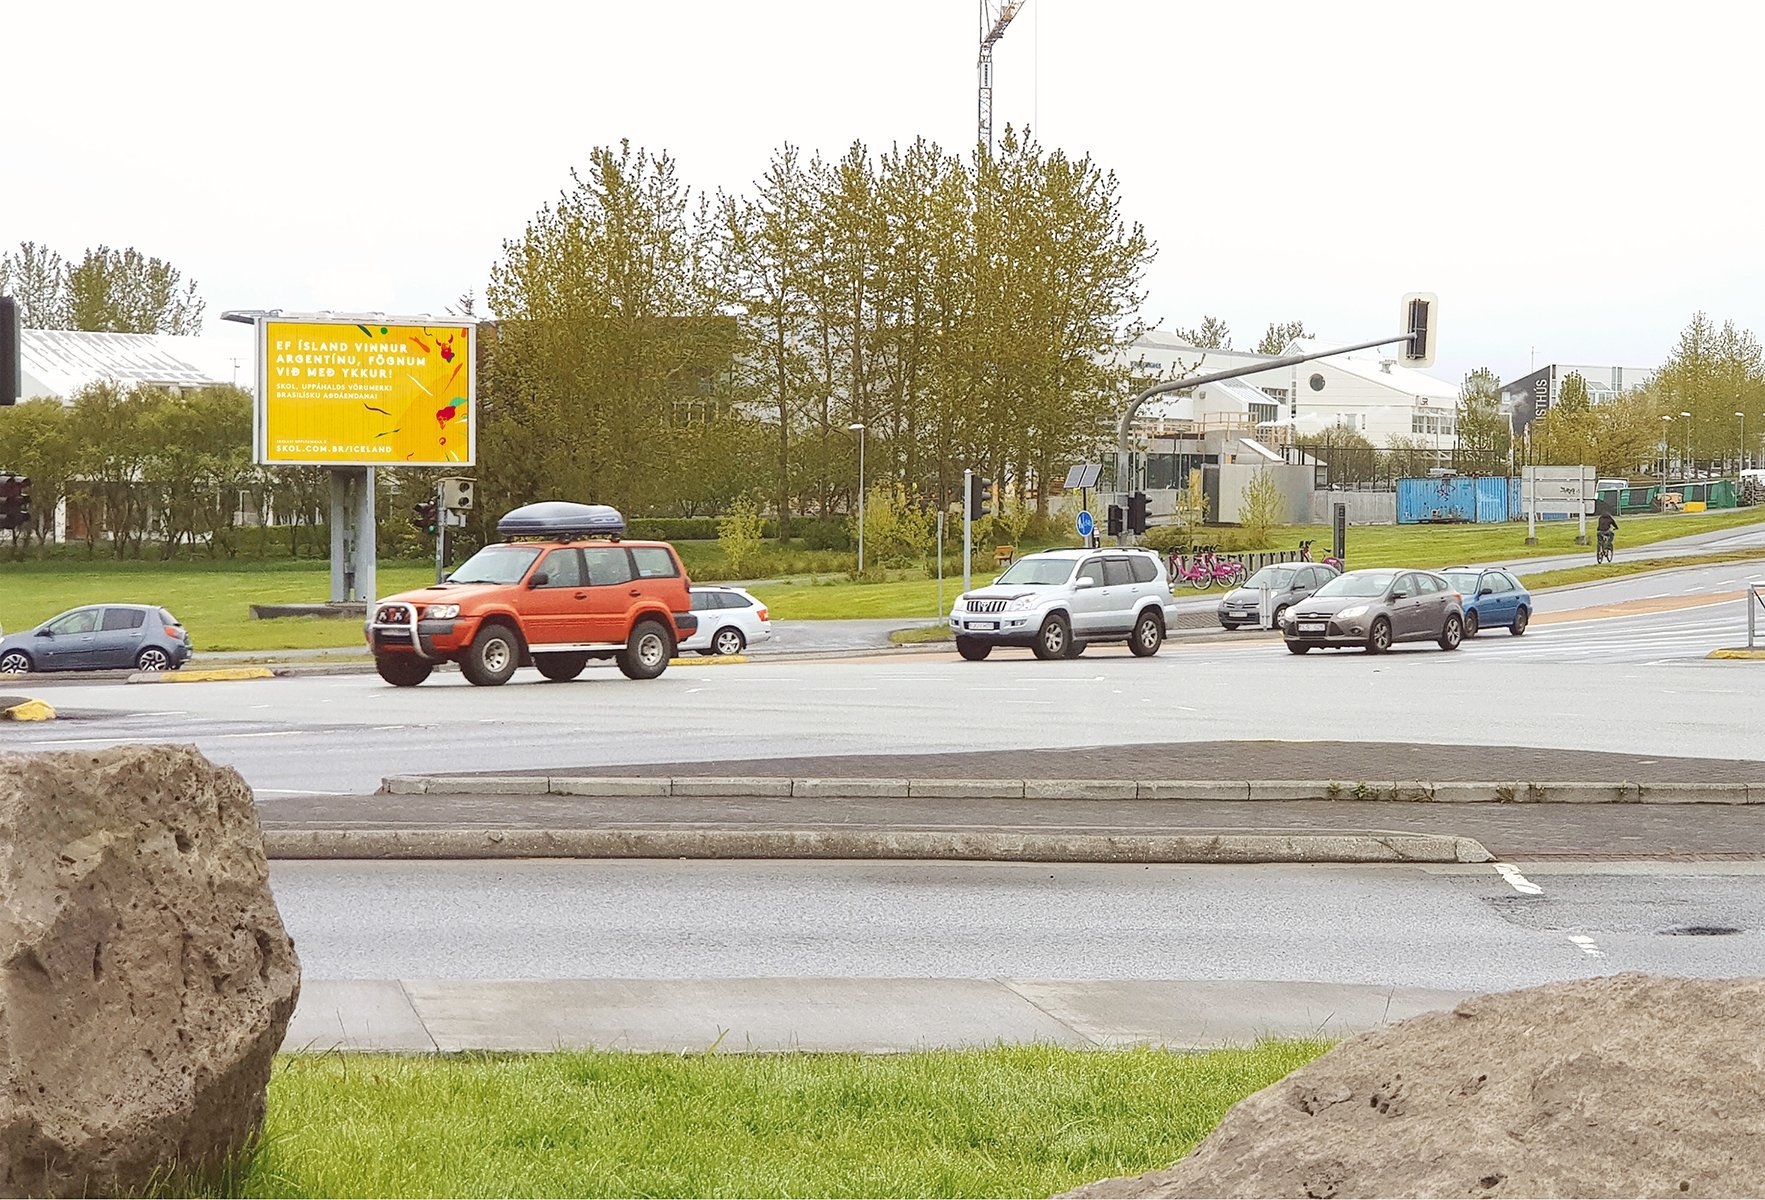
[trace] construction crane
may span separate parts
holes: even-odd
[[[996,5],[988,0],[979,0],[981,37],[978,62],[979,80],[978,107],[979,124],[978,141],[990,156],[993,144],[992,131],[992,57],[994,44],[1002,38],[1008,26],[1028,0],[1006,0]]]

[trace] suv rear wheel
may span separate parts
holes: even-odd
[[[1137,620],[1129,640],[1129,647],[1132,654],[1138,657],[1148,657],[1157,654],[1164,639],[1164,628],[1157,614],[1151,611],[1145,611]]]
[[[1055,613],[1045,619],[1036,636],[1032,651],[1039,660],[1054,660],[1066,657],[1071,636],[1069,621],[1063,614]]]
[[[573,680],[585,669],[589,654],[580,652],[555,652],[534,655],[534,665],[545,678],[552,681],[561,682]]]
[[[413,655],[401,654],[381,654],[375,656],[376,671],[384,681],[397,687],[414,687],[425,681],[432,672],[432,664]]]
[[[507,682],[518,667],[521,653],[518,636],[508,626],[498,623],[490,623],[482,626],[460,661],[461,672],[469,683],[478,686],[498,686]]]
[[[654,679],[665,671],[674,653],[673,639],[661,624],[652,620],[639,621],[633,629],[625,649],[616,655],[617,664],[623,674],[632,679]]]

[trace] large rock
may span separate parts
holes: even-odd
[[[1094,1184],[1071,1194],[1088,1197],[1366,1197],[1765,1196],[1765,979],[1698,981],[1631,974],[1563,983],[1467,1000],[1451,1012],[1430,1014],[1351,1040],[1236,1105],[1190,1156],[1166,1171]]]
[[[234,771],[214,766],[191,747],[122,747],[93,754],[0,755],[0,1106],[0,1192],[10,1195],[102,1195],[138,1191],[157,1174],[178,1171],[211,1176],[261,1129],[271,1063],[296,1003],[300,969],[270,892],[262,837],[249,789]]]

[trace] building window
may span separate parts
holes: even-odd
[[[1315,373],[1310,376],[1308,383],[1311,389],[1315,392],[1321,392],[1325,386],[1325,378],[1319,373]]]
[[[1290,393],[1289,388],[1264,387],[1259,390],[1261,390],[1278,402],[1285,402],[1289,399]]]

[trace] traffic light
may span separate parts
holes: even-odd
[[[22,338],[20,314],[16,301],[11,296],[0,296],[0,406],[13,405],[22,397]]]
[[[412,526],[424,534],[431,535],[436,534],[438,527],[438,507],[436,501],[430,500],[413,504]]]
[[[1107,507],[1106,526],[1106,533],[1111,536],[1118,536],[1124,532],[1124,510],[1120,505],[1112,504]]]
[[[1403,366],[1424,369],[1433,366],[1437,339],[1438,299],[1433,293],[1409,293],[1403,299],[1400,319],[1402,329],[1411,336],[1403,346],[1400,355]]]
[[[31,516],[30,493],[30,478],[6,473],[0,476],[0,530],[11,531],[23,528],[28,524]]]
[[[970,475],[970,489],[968,499],[968,515],[971,521],[981,519],[990,513],[992,482],[977,475]]]
[[[1144,491],[1134,493],[1130,496],[1127,511],[1127,531],[1136,535],[1146,534],[1149,527],[1149,500]]]

